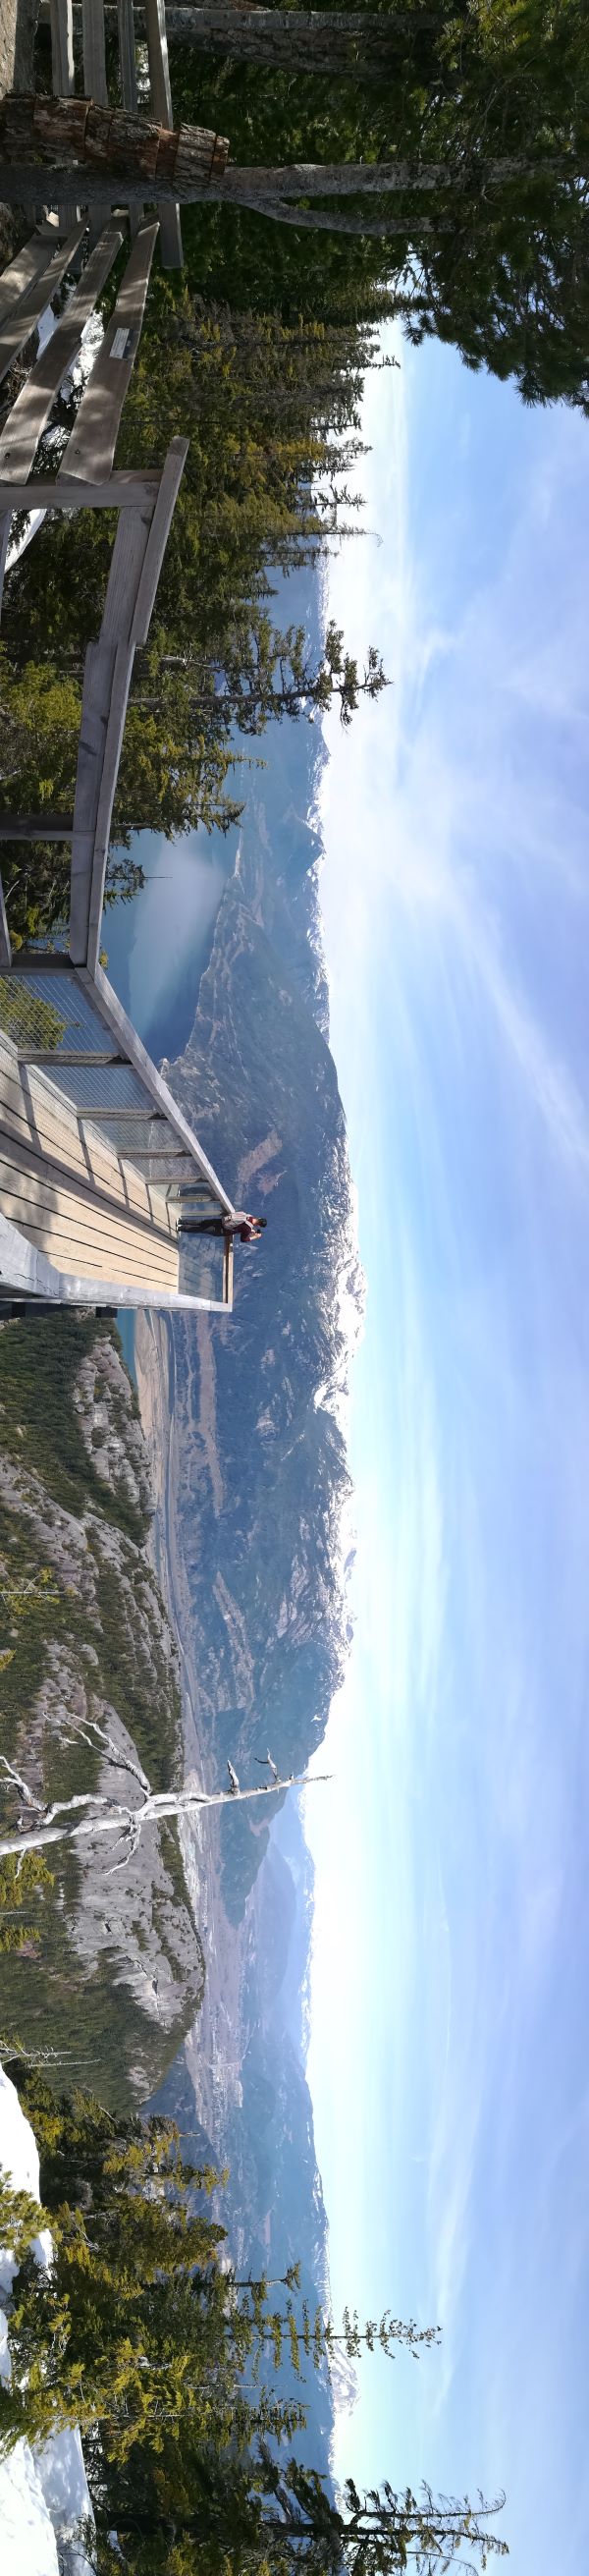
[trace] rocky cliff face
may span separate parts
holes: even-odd
[[[179,1775],[182,1763],[178,1651],[147,1544],[152,1503],[149,1463],[135,1398],[114,1334],[93,1318],[51,1317],[3,1327],[0,1338],[0,1600],[6,1661],[0,1675],[2,1746],[38,1795],[72,1796],[91,1786],[120,1797],[121,1777],[99,1750],[92,1728],[103,1728],[117,1752],[139,1755],[158,1786]],[[48,2019],[54,2043],[86,2078],[116,2099],[126,2088],[142,2098],[172,2056],[202,1997],[203,1955],[185,1885],[175,1828],[145,1834],[129,1860],[116,1840],[84,1844],[82,1859],[59,1850],[52,1860],[54,1887],[37,1910],[39,1936],[27,1956],[3,1960],[3,2020],[32,2042]]]

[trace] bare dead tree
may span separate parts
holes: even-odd
[[[118,1834],[126,1843],[122,1861],[114,1865],[121,1868],[135,1853],[144,1827],[172,1819],[190,1818],[201,1811],[272,1796],[295,1785],[311,1785],[315,1779],[327,1779],[330,1775],[303,1774],[271,1777],[270,1782],[251,1788],[232,1787],[210,1792],[189,1788],[154,1792],[141,1764],[123,1751],[100,1723],[90,1720],[61,1742],[78,1745],[84,1741],[94,1753],[99,1752],[113,1770],[129,1776],[139,1794],[132,1804],[101,1789],[89,1789],[64,1800],[42,1803],[6,1756],[0,1755],[3,1776],[0,1786],[17,1793],[19,1811],[15,1829],[0,1837],[0,1859],[16,1855],[23,1859],[29,1850],[41,1850],[60,1842],[77,1843]]]

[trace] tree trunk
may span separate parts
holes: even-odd
[[[18,1854],[22,1859],[29,1850],[41,1850],[62,1841],[77,1843],[115,1834],[127,1836],[133,1847],[145,1825],[156,1825],[169,1819],[179,1819],[201,1811],[272,1796],[292,1785],[312,1785],[307,1775],[289,1775],[286,1780],[278,1779],[251,1789],[224,1790],[210,1793],[185,1790],[154,1793],[145,1785],[142,1803],[132,1807],[111,1799],[97,1791],[79,1794],[68,1801],[59,1802],[42,1816],[39,1823],[0,1837],[0,1859]],[[140,1775],[129,1762],[121,1765],[140,1781]],[[36,1804],[29,1791],[25,1791],[28,1810]],[[95,1811],[80,1815],[80,1809]],[[329,1775],[312,1775],[321,1780]]]
[[[371,81],[379,78],[394,54],[397,41],[437,32],[443,23],[443,14],[419,9],[403,13],[289,10],[223,4],[223,0],[211,0],[208,6],[167,7],[166,18],[169,41],[273,69]]]
[[[10,95],[0,102],[0,166],[22,163],[26,153],[70,169],[81,164],[87,174],[116,180],[121,194],[127,181],[135,181],[144,197],[148,188],[160,197],[163,184],[174,199],[178,196],[175,178],[177,160],[184,187],[196,197],[204,193],[213,179],[218,181],[224,172],[229,147],[227,139],[200,127],[183,126],[173,131],[123,109],[99,108],[87,99]]]
[[[275,167],[227,166],[228,141],[206,129],[184,125],[171,132],[123,110],[99,109],[86,100],[10,96],[0,103],[0,148],[1,194],[11,202],[39,191],[35,157],[26,167],[25,152],[52,164],[52,198],[62,196],[73,167],[82,169],[79,193],[85,205],[110,204],[114,197],[130,203],[152,195],[157,201],[191,203],[204,198],[254,211],[274,220],[357,233],[415,230],[415,218],[378,216],[372,224],[360,216],[298,208],[297,199],[444,193],[459,199],[480,199],[488,189],[543,177],[574,180],[580,175],[572,162],[551,156],[527,162],[525,154],[490,160],[463,159],[461,163],[394,160],[374,163],[296,164]]]

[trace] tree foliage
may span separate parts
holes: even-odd
[[[115,2121],[89,2095],[55,2098],[41,2068],[17,2062],[11,2068],[39,2141],[44,2211],[5,2195],[3,2242],[20,2226],[18,2274],[10,2319],[13,2384],[0,2383],[0,2440],[6,2450],[25,2431],[35,2440],[65,2421],[81,2422],[96,2527],[85,2539],[99,2576],[124,2568],[137,2576],[291,2576],[300,2567],[313,2576],[386,2576],[413,2564],[418,2576],[436,2576],[454,2561],[484,2568],[489,2552],[505,2549],[492,2528],[493,2507],[392,2490],[360,2496],[351,2479],[338,2499],[322,2477],[298,2463],[291,2446],[305,2418],[291,2383],[303,2385],[306,2364],[326,2370],[338,2344],[352,2357],[376,2344],[391,2357],[403,2345],[415,2355],[438,2340],[437,2330],[404,2323],[389,2313],[363,2326],[346,2310],[340,2330],[319,2309],[312,2317],[299,2295],[299,2267],[291,2266],[280,2283],[239,2278],[226,2256],[223,2228],[206,2214],[206,2197],[227,2178],[184,2162],[175,2124],[161,2119]],[[29,2248],[42,2216],[51,2223],[54,2263],[40,2273]],[[259,2381],[266,2351],[272,2353],[275,2394]]]
[[[320,711],[336,693],[347,723],[362,690],[375,697],[384,680],[375,649],[362,675],[333,628],[320,663],[312,669],[296,628],[282,632],[269,613],[276,571],[317,556],[337,531],[351,504],[347,479],[357,454],[363,370],[379,358],[372,330],[329,329],[301,322],[287,331],[277,320],[205,305],[184,286],[176,295],[163,280],[147,322],[122,424],[120,462],[152,461],[175,433],[190,431],[190,452],[164,563],[149,644],[137,660],[119,772],[112,837],[116,852],[106,897],[133,895],[144,879],[130,847],[133,830],[154,829],[171,839],[198,827],[227,831],[243,809],[243,734],[258,739],[272,716]],[[0,660],[0,793],[8,810],[72,819],[85,647],[100,624],[114,529],[109,512],[54,517],[8,576]],[[70,844],[4,841],[2,866],[8,920],[14,947],[59,924],[67,909]]]
[[[352,78],[333,78],[346,56],[337,12],[329,70],[313,59],[310,38],[308,71],[245,63],[180,47],[172,65],[177,112],[203,117],[227,133],[251,203],[280,205],[280,174],[293,165],[403,163],[408,176],[395,200],[355,201],[352,180],[339,186],[340,204],[306,203],[303,174],[297,207],[284,207],[278,223],[249,212],[245,187],[240,208],[196,209],[184,220],[194,280],[219,293],[231,274],[233,295],[278,306],[287,320],[298,310],[326,317],[366,315],[379,297],[401,315],[413,340],[432,332],[458,346],[467,364],[514,376],[525,400],[566,399],[589,408],[589,220],[586,191],[589,132],[589,33],[582,0],[440,0],[435,8],[381,11],[389,44],[378,37],[378,80],[372,78],[371,40],[360,42]],[[422,193],[429,168],[439,172],[433,191]],[[493,162],[503,169],[496,185],[489,178]]]

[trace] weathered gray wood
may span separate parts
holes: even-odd
[[[139,1075],[154,1102],[154,1108],[164,1114],[170,1127],[187,1149],[189,1155],[210,1187],[211,1193],[225,1212],[233,1214],[233,1206],[223,1186],[163,1078],[154,1065],[102,969],[98,966],[93,974],[87,969],[78,969],[78,982],[88,994],[110,1032],[120,1045],[128,1061]]]
[[[161,475],[159,492],[153,515],[130,633],[133,645],[138,646],[146,640],[164,554],[176,500],[189,448],[189,440],[177,437],[170,445]]]
[[[59,1047],[46,1050],[17,1045],[17,1062],[44,1067],[49,1066],[56,1071],[64,1067],[88,1067],[101,1069],[105,1066],[119,1066],[125,1063],[125,1058],[121,1054],[106,1051],[66,1050]],[[95,1114],[89,1110],[89,1115]]]
[[[99,959],[105,880],[113,809],[134,656],[132,647],[125,643],[117,647],[100,783],[88,903],[88,926],[86,962],[93,973]]]
[[[70,917],[69,936],[70,958],[75,963],[85,963],[87,952],[90,883],[100,780],[103,758],[114,661],[114,651],[100,642],[88,646],[85,663],[80,737],[76,779],[70,887]]]
[[[73,820],[63,819],[50,812],[46,818],[42,812],[34,816],[23,816],[5,810],[0,812],[0,840],[7,839],[45,841],[64,841],[72,838]]]
[[[104,14],[101,0],[82,0],[82,27],[84,82],[85,95],[97,105],[108,106],[108,92],[106,72]]]
[[[12,953],[6,913],[2,880],[0,876],[0,967],[5,970],[10,969],[12,962]]]
[[[73,17],[72,0],[50,0],[51,49],[52,59],[52,85],[54,93],[58,96],[72,95],[75,87],[73,38]],[[59,218],[61,229],[67,233],[81,211],[74,200],[67,199],[61,202],[59,208]]]
[[[12,511],[9,507],[0,518],[0,615],[2,610],[3,591],[12,524]]]
[[[129,643],[139,584],[153,518],[147,510],[126,513],[119,520],[108,580],[100,641],[110,648]]]
[[[136,113],[138,106],[138,95],[133,0],[117,0],[119,62],[121,93],[124,106]]]
[[[86,964],[91,936],[93,961],[98,959],[108,840],[134,653],[128,639],[150,528],[150,513],[137,511],[120,517],[110,569],[99,644],[90,647],[86,656],[81,729],[76,782],[72,852],[70,916],[70,953],[75,963]]]
[[[73,93],[75,84],[73,37],[73,15],[72,0],[50,0],[50,13],[52,68],[52,86],[56,96],[65,96]]]
[[[123,223],[113,220],[106,228],[88,261],[81,280],[69,299],[66,309],[17,397],[0,437],[0,476],[10,481],[25,480],[61,384],[78,351],[82,333],[111,268],[123,238]]]
[[[123,106],[135,114],[138,109],[138,93],[133,0],[117,0],[117,14],[119,57],[119,71]],[[135,240],[144,212],[144,208],[134,207],[129,209],[129,221],[131,240]]]
[[[165,0],[146,0],[146,23],[151,102],[158,121],[169,130],[174,129],[166,29]],[[160,219],[160,254],[164,269],[183,267],[183,250],[179,206],[161,206]]]
[[[65,460],[68,478],[105,479],[111,470],[121,415],[139,341],[158,226],[157,221],[142,228],[132,249],[110,324],[87,386],[84,391]],[[122,344],[124,355],[116,354]]]
[[[145,1284],[145,1280],[133,1283],[64,1272],[37,1247],[31,1244],[12,1221],[0,1213],[0,1281],[6,1291],[14,1290],[34,1304],[38,1300],[50,1301],[52,1305],[145,1308],[164,1311],[214,1314],[224,1310],[219,1300],[195,1297]]]
[[[56,244],[54,226],[40,225],[0,276],[0,324],[17,307],[20,300],[38,275],[46,269]]]
[[[69,481],[66,474],[58,481],[41,478],[13,485],[8,482],[0,481],[0,513],[9,507],[11,511],[42,506],[46,510],[72,511],[96,507],[136,511],[145,507],[151,513],[155,505],[159,489],[160,477],[158,473],[151,475],[122,468],[104,482]]]
[[[85,219],[76,224],[65,245],[57,248],[40,278],[36,278],[20,301],[15,313],[6,319],[0,331],[0,383],[4,378],[13,362],[36,328],[54,293],[61,283],[86,229]]]

